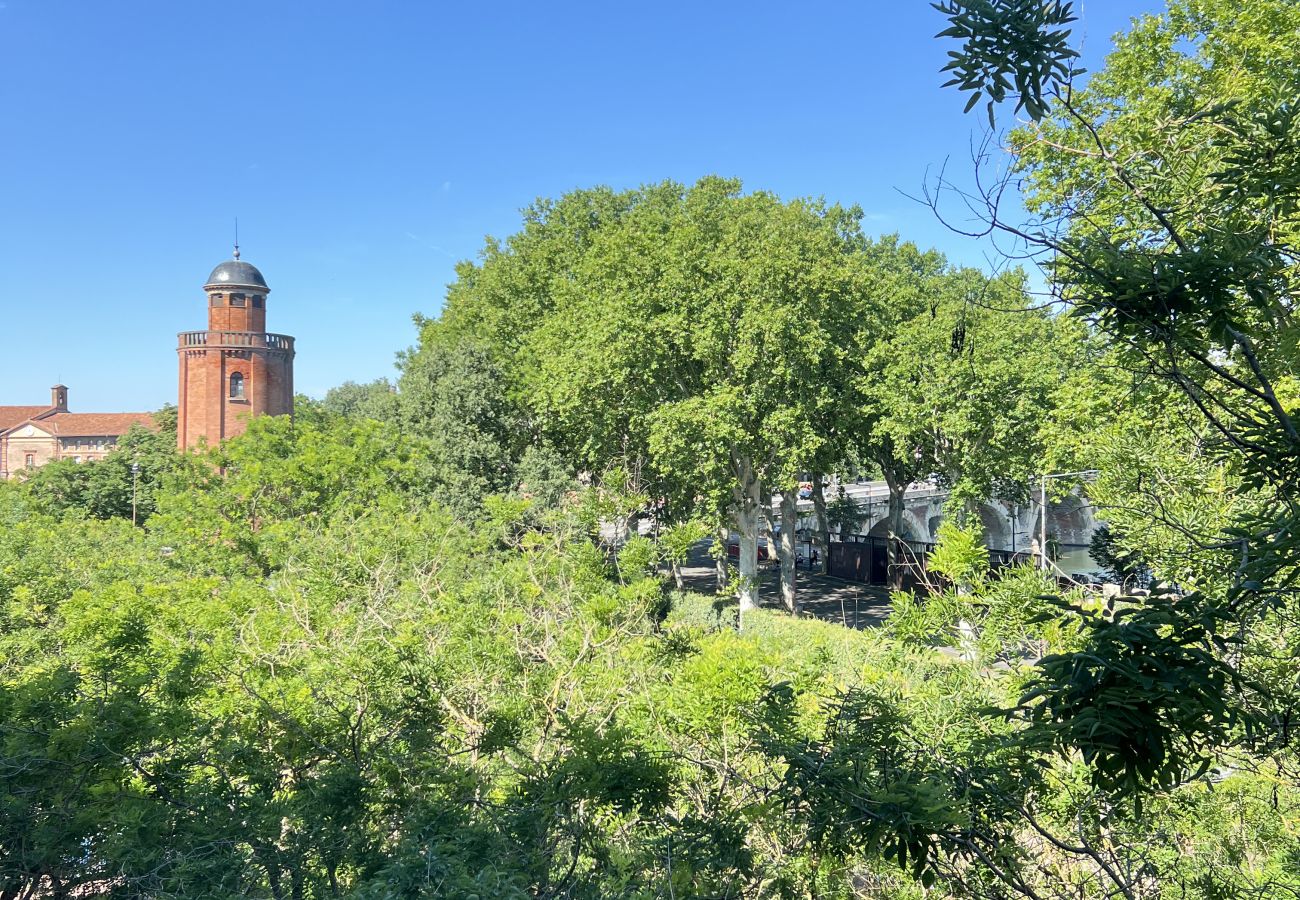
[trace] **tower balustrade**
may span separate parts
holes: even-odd
[[[294,351],[294,337],[286,335],[266,332],[252,332],[206,330],[179,333],[178,349],[225,348],[239,348],[252,347],[290,352]]]

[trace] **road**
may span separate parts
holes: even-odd
[[[857,583],[801,571],[797,574],[797,586],[804,613],[821,620],[859,629],[876,626],[882,623],[889,613],[888,595],[883,590]],[[716,588],[714,561],[708,553],[709,541],[698,543],[693,549],[682,572],[687,588],[701,593],[712,594]],[[774,564],[761,569],[760,606],[781,609],[779,571]],[[732,578],[736,572],[732,566]]]

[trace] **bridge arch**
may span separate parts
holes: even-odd
[[[924,543],[930,541],[929,531],[912,510],[905,509],[900,523],[901,537],[905,540]],[[872,537],[887,538],[889,531],[889,521],[887,516],[875,523],[868,533]]]
[[[991,549],[998,550],[1006,549],[1009,543],[1010,527],[1006,513],[999,504],[991,503],[982,503],[978,509],[978,515],[984,534],[985,545]]]
[[[932,542],[937,542],[938,531],[944,520],[942,513],[933,515],[929,518],[928,523],[929,540]]]

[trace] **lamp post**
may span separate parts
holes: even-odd
[[[132,524],[137,525],[137,503],[138,477],[140,466],[138,462],[132,462],[131,469],[133,481],[132,494]]]
[[[1040,566],[1044,571],[1049,568],[1046,537],[1046,526],[1047,498],[1046,487],[1048,479],[1072,478],[1089,479],[1094,477],[1098,474],[1098,470],[1083,470],[1074,472],[1047,474],[1040,476],[1040,535],[1039,544]]]

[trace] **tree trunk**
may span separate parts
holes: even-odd
[[[758,593],[759,577],[757,562],[758,516],[757,504],[746,503],[738,512],[737,524],[740,535],[739,555],[738,596],[741,613],[758,608],[757,597]]]
[[[721,551],[715,558],[716,589],[718,593],[724,593],[727,589],[728,582],[729,532],[728,526],[724,524],[719,527],[717,535],[718,545]]]
[[[791,489],[787,487],[781,494],[780,511],[780,531],[778,553],[780,563],[782,600],[787,610],[796,616],[801,612],[797,594],[796,571],[796,533],[798,521],[797,499],[798,495],[797,488]]]
[[[680,591],[684,590],[685,586],[681,563],[673,561],[670,566],[676,589]]]
[[[741,498],[735,510],[737,529],[740,535],[738,590],[739,605],[741,613],[758,608],[759,573],[757,563],[757,546],[761,501],[760,485],[749,460],[741,460],[740,476]]]
[[[284,895],[281,883],[281,876],[279,864],[268,859],[263,861],[267,874],[268,884],[272,897],[276,900],[282,900]]]
[[[891,478],[887,470],[884,476],[889,490],[887,552],[889,586],[891,590],[903,590],[903,561],[900,557],[899,543],[902,539],[901,535],[903,518],[906,483],[899,483],[899,478]]]
[[[829,549],[829,527],[823,480],[824,474],[817,472],[812,472],[812,497],[814,513],[813,545],[818,557],[817,562],[817,571],[823,573],[827,572]]]
[[[766,545],[769,562],[776,557],[776,531],[773,519],[771,499],[774,492],[766,485],[760,483],[759,492],[761,499],[759,510],[760,538],[766,541]]]

